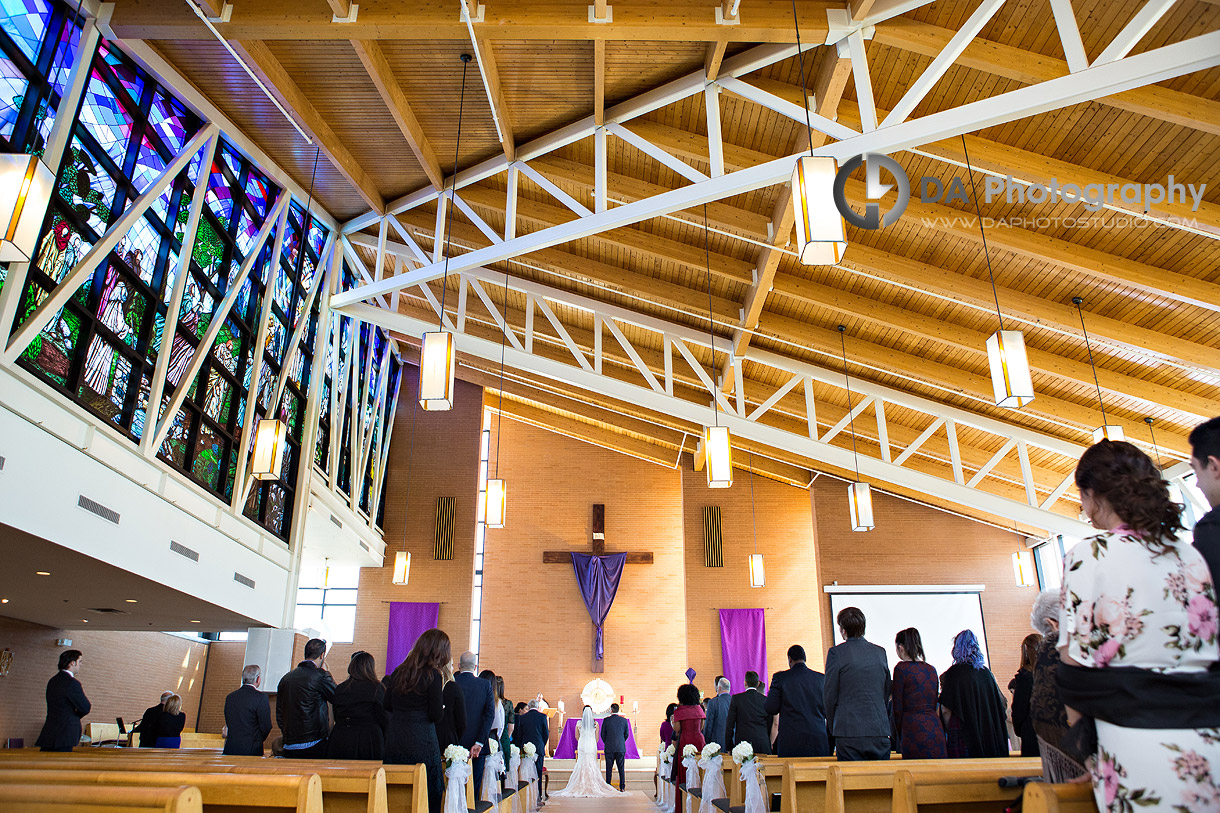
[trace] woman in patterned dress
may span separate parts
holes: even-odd
[[[1069,550],[1065,562],[1063,606],[1060,611],[1059,647],[1063,663],[1057,675],[1071,722],[1089,730],[1079,710],[1090,712],[1096,727],[1096,751],[1088,760],[1098,809],[1126,813],[1133,810],[1220,811],[1220,728],[1202,727],[1220,724],[1219,675],[1209,675],[1207,669],[1220,658],[1215,587],[1204,559],[1191,545],[1178,540],[1180,507],[1172,502],[1160,471],[1145,454],[1129,443],[1104,441],[1085,451],[1074,474],[1084,511],[1099,532]]]
[[[900,739],[901,754],[904,759],[930,759],[946,757],[946,741],[944,729],[937,713],[939,678],[934,667],[926,663],[920,635],[916,628],[906,628],[896,635],[896,651],[900,661],[894,668],[892,695],[894,728]]]

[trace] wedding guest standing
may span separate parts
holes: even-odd
[[[675,753],[672,778],[678,786],[685,786],[686,770],[682,762],[682,753],[687,745],[694,745],[700,752],[706,743],[702,733],[703,723],[706,717],[700,705],[699,691],[692,683],[680,685],[677,692],[678,706],[674,712],[673,719]],[[676,793],[675,813],[683,813],[683,793]]]
[[[904,759],[937,759],[946,757],[946,740],[942,723],[937,713],[939,678],[934,667],[926,663],[920,635],[916,628],[907,628],[897,634],[895,641],[899,662],[894,669],[892,689],[892,704],[895,729],[899,737],[901,753]]]
[[[715,742],[723,748],[726,741],[726,728],[728,709],[731,702],[731,683],[726,677],[719,677],[715,684],[716,696],[707,701],[706,718],[703,732],[705,740],[709,742]]]
[[[139,734],[139,748],[150,748],[155,747],[156,737],[156,723],[159,716],[164,707],[165,702],[174,692],[166,690],[162,693],[158,704],[149,708],[144,712],[140,721],[133,731]]]
[[[502,676],[496,676],[496,696],[504,711],[504,726],[500,733],[500,748],[502,753],[508,754],[512,734],[515,728],[516,716],[512,702],[505,698],[505,682]]]
[[[1220,672],[1207,671],[1220,658],[1215,587],[1205,558],[1195,547],[1179,540],[1181,507],[1170,499],[1166,482],[1152,460],[1132,444],[1104,440],[1084,451],[1074,475],[1083,510],[1099,533],[1078,543],[1067,553],[1060,615],[1058,684],[1070,718],[1083,729],[1095,728],[1095,748],[1088,749],[1096,803],[1101,810],[1215,810],[1220,769]]]
[[[865,640],[866,619],[862,611],[854,606],[841,610],[836,619],[844,642],[830,649],[827,656],[824,695],[828,733],[834,737],[836,753],[840,761],[875,760],[888,759],[890,751],[890,723],[887,708],[891,692],[891,680],[885,650]]]
[[[662,724],[660,728],[660,737],[663,743],[668,747],[673,741],[674,730],[673,725],[673,716],[678,704],[672,703],[667,706],[666,713],[666,719]]]
[[[1211,509],[1208,513],[1198,520],[1193,529],[1193,544],[1208,563],[1213,585],[1220,584],[1220,417],[1215,417],[1193,428],[1189,436],[1192,451],[1190,464],[1196,476],[1196,485],[1203,494]]]
[[[185,727],[186,715],[181,709],[182,701],[181,697],[173,693],[166,701],[157,721],[157,733],[156,748],[177,749],[181,747],[181,733]]]
[[[377,678],[374,656],[364,650],[352,654],[348,669],[348,678],[337,686],[332,704],[335,724],[328,741],[328,758],[335,759],[381,760],[383,756],[384,734],[387,724],[385,704],[386,688]]]
[[[541,710],[542,701],[535,699],[529,703],[526,713],[520,716],[517,723],[521,736],[522,747],[528,743],[534,743],[536,750],[536,768],[538,777],[543,777],[545,757],[550,734],[549,719]]]
[[[1040,755],[1037,739],[1033,726],[1033,719],[1030,713],[1033,687],[1033,671],[1042,639],[1041,635],[1035,633],[1026,636],[1021,645],[1021,660],[1018,672],[1007,686],[1013,697],[1011,709],[1014,731],[1021,741],[1021,756],[1035,757]]]
[[[756,754],[771,754],[770,732],[772,725],[772,717],[766,711],[766,697],[761,693],[759,677],[756,671],[747,671],[745,675],[746,690],[732,696],[726,719],[726,742],[722,744],[722,751],[730,753],[735,746],[742,742],[749,742]]]
[[[304,660],[281,678],[277,689],[276,722],[283,734],[284,756],[288,758],[311,758],[324,757],[327,752],[326,740],[329,733],[330,721],[328,703],[334,696],[336,685],[325,664],[326,641],[320,639],[309,639],[304,650]]]
[[[475,798],[480,799],[482,775],[487,754],[486,750],[494,717],[495,702],[493,684],[477,675],[477,657],[471,650],[461,654],[459,665],[460,671],[455,678],[464,697],[466,713],[466,727],[460,743],[470,751]]]
[[[521,734],[521,730],[519,724],[520,717],[525,713],[528,707],[527,703],[523,701],[518,701],[514,707],[514,724],[511,736],[511,744],[520,747],[524,744]]]
[[[385,739],[383,760],[384,764],[425,764],[426,770],[430,813],[440,813],[442,808],[443,780],[440,749],[437,740],[436,723],[442,718],[444,710],[441,668],[451,661],[451,645],[448,635],[439,629],[432,629],[421,634],[404,661],[392,673],[384,702],[389,718]]]
[[[778,717],[778,732],[775,753],[781,757],[830,756],[824,701],[825,678],[823,674],[807,667],[805,650],[799,645],[792,645],[787,654],[789,669],[774,674],[764,707],[767,713]]]
[[[242,669],[242,685],[226,697],[224,710],[225,718],[225,742],[223,754],[230,755],[263,756],[265,741],[271,729],[270,709],[268,696],[259,690],[261,682],[261,666],[250,664]]]
[[[612,768],[617,765],[620,783],[619,788],[621,792],[625,792],[625,764],[626,744],[629,734],[630,722],[619,714],[620,706],[616,703],[612,703],[610,709],[611,714],[602,720],[600,734],[603,745],[606,762],[606,783],[612,785]]]
[[[448,746],[460,744],[466,729],[466,711],[463,693],[454,678],[454,668],[451,661],[441,668],[443,683],[442,697],[444,706],[442,718],[436,724],[436,731],[439,747],[442,754]]]
[[[91,706],[75,673],[79,670],[84,655],[80,650],[70,649],[61,653],[58,660],[58,673],[48,681],[46,689],[47,716],[35,744],[43,751],[57,751],[70,752],[79,743],[81,736],[81,726],[80,719],[89,713]]]
[[[1006,703],[991,672],[987,667],[976,637],[972,631],[964,630],[955,637],[952,652],[954,663],[941,677],[941,693],[940,702],[947,735],[947,753],[950,758],[974,758],[1007,757],[1009,753],[1005,715]]]

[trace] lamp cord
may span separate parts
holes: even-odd
[[[455,154],[453,176],[451,183],[450,198],[455,192],[460,153],[460,144],[467,70],[471,58],[469,54],[462,54],[463,69],[462,76],[462,86],[460,94],[459,111],[457,133],[455,143]],[[447,287],[447,277],[450,257],[452,217],[446,215],[445,257],[441,303],[438,330],[443,328]],[[447,206],[443,188],[442,194],[438,201],[438,206]]]
[[[838,329],[840,333],[843,364],[847,394],[847,400],[849,421],[851,428],[853,458],[856,475],[856,482],[860,482],[860,476],[858,464],[858,456],[856,442],[856,436],[854,430],[854,412],[852,408],[851,399],[850,379],[848,375],[847,359],[845,348],[845,338],[846,326],[840,325]]]
[[[707,210],[707,204],[703,203],[705,255],[705,261],[707,272],[707,285],[709,305],[709,341],[711,346],[712,360],[712,375],[710,379],[712,386],[711,392],[714,411],[714,425],[718,427],[718,396],[716,388],[716,361],[714,337],[714,321],[712,287],[712,278],[710,266],[710,252]]]
[[[1145,421],[1149,427],[1150,434],[1157,460],[1157,465],[1158,469],[1162,469],[1162,462],[1158,446],[1155,439],[1155,433],[1153,427],[1153,419],[1149,417],[1145,419]]]
[[[413,456],[416,434],[416,419],[419,403],[419,397],[413,399],[414,403],[412,411],[411,428],[411,440],[409,446],[407,473],[407,479],[405,491],[403,508],[405,518],[409,509],[409,499],[411,487],[411,477]],[[407,550],[407,534],[411,523],[404,521],[404,529],[403,550]],[[417,395],[422,376],[417,370]]]
[[[810,112],[808,105],[808,93],[805,86],[805,79],[803,53],[799,31],[796,0],[792,0],[794,26],[798,51],[798,58],[801,93],[803,98],[803,105],[807,122],[807,133],[809,141],[809,147],[811,158],[814,152],[814,146],[812,140],[812,128]]]
[[[1104,405],[1104,401],[1093,357],[1081,306],[1083,302],[1082,298],[1078,296],[1073,298],[1073,303],[1077,308],[1083,332],[1090,365],[1093,373],[1096,388],[1099,400],[1099,405],[1103,420],[1103,427],[1108,426]]]
[[[756,555],[758,551],[757,544],[757,533],[756,516],[754,494],[754,473],[752,463],[752,450],[749,454],[750,474],[750,484],[751,506],[753,532],[754,552]]]
[[[988,245],[986,239],[975,183],[972,166],[969,157],[964,132],[961,137],[963,146],[963,150],[969,175],[971,187],[971,197],[975,207],[988,271],[1001,331],[1004,330],[1004,322],[998,299],[998,294],[989,255]]]

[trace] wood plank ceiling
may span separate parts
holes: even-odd
[[[1001,172],[1030,180],[1164,182],[1166,176],[1207,186],[1199,211],[1169,207],[1167,213],[1195,219],[1193,229],[1142,218],[1119,207],[1090,212],[1075,204],[1039,205],[996,198],[982,205],[985,216],[1001,223],[986,234],[1004,316],[1025,331],[1039,398],[1019,413],[992,407],[983,341],[998,325],[973,206],[913,201],[900,222],[879,232],[849,228],[849,248],[840,266],[801,267],[791,254],[791,219],[776,237],[767,232],[787,193],[782,184],[709,204],[711,269],[705,267],[702,210],[681,212],[543,250],[491,268],[705,331],[710,286],[720,348],[733,342],[822,365],[838,365],[838,323],[848,326],[851,375],[1082,444],[1100,420],[1095,387],[1072,298],[1081,295],[1108,415],[1142,443],[1152,416],[1166,461],[1183,459],[1191,426],[1220,411],[1220,186],[1220,68],[974,132],[964,140],[977,171]],[[321,155],[314,175],[314,153],[184,5],[160,0],[119,0],[110,24],[118,37],[146,40],[255,141],[340,222],[435,183],[437,166],[447,176],[490,158],[594,113],[600,87],[606,108],[761,43],[793,39],[790,4],[744,0],[738,27],[713,24],[714,1],[614,0],[612,24],[589,24],[587,0],[554,0],[546,5],[487,2],[476,30],[485,63],[494,63],[498,104],[513,143],[501,145],[487,94],[473,65],[467,75],[460,148],[456,141],[463,54],[472,51],[458,3],[361,1],[356,24],[331,23],[326,0],[233,0],[231,22],[217,25],[320,141]],[[1046,0],[1009,0],[915,110],[915,118],[1068,73],[1050,9]],[[696,427],[511,371],[505,410],[602,443],[618,437],[625,452],[669,462],[692,447]],[[892,108],[976,7],[978,0],[940,0],[878,25],[866,50],[879,117]],[[808,137],[802,125],[727,91],[719,97],[726,168],[747,167],[799,150]],[[701,93],[634,119],[627,128],[708,174],[706,110]],[[610,205],[687,184],[684,178],[620,139],[609,138],[607,164]],[[832,45],[807,55],[802,71],[820,112],[856,129],[861,121],[854,86]],[[592,208],[594,143],[589,137],[528,163],[568,194]],[[1220,29],[1220,4],[1181,0],[1144,36],[1135,53]],[[1131,18],[1138,4],[1073,0],[1086,54],[1095,58]],[[895,154],[910,176],[964,177],[962,139],[951,139]],[[565,222],[575,216],[527,176],[519,176],[517,234]],[[461,196],[491,228],[504,232],[506,178],[501,174],[461,190]],[[793,57],[744,77],[744,81],[799,104],[801,65]],[[820,467],[781,449],[760,448],[759,472],[804,485]],[[746,365],[746,401],[757,404],[785,382],[770,368]],[[405,229],[431,252],[435,203],[398,215]],[[1071,471],[1072,461],[1047,453],[1030,459],[1044,493]],[[824,41],[829,3],[800,1],[803,40]],[[887,412],[892,443],[909,444],[928,423],[919,413]],[[999,445],[965,430],[960,438],[967,472],[986,463]],[[832,426],[848,409],[840,389],[818,386],[819,421]],[[453,213],[452,238],[458,251],[489,242],[464,215]],[[574,308],[560,316],[582,343],[592,346],[593,319]],[[945,469],[950,453],[929,440],[919,466]],[[408,290],[398,300],[404,313],[427,314],[428,303]],[[628,337],[659,356],[661,347],[652,333],[635,329]],[[470,361],[469,376],[494,388],[488,365]],[[508,309],[523,324],[525,296],[508,292]],[[774,286],[751,301],[755,268]],[[723,370],[725,353],[702,352],[700,362]],[[1015,460],[996,468],[1019,491]],[[858,205],[865,199],[862,181],[846,190]],[[777,420],[803,420],[798,407],[785,417],[781,399]],[[735,333],[746,310],[758,317]],[[491,321],[477,305],[469,318]],[[371,268],[373,251],[357,248]]]

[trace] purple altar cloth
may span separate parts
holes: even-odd
[[[554,759],[572,759],[576,758],[577,738],[576,724],[580,722],[578,718],[568,718],[565,722],[561,736],[555,749]],[[628,731],[628,736],[625,747],[627,759],[640,759],[639,751],[634,739],[633,724]],[[604,747],[599,734],[598,745],[599,751]],[[600,733],[600,720],[598,726]]]

